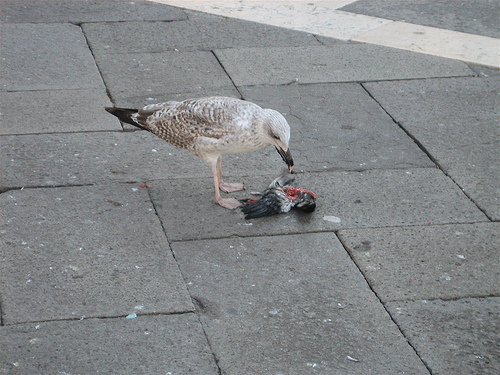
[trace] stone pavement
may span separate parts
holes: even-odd
[[[500,370],[499,319],[500,295],[499,71],[458,61],[380,46],[342,41],[288,29],[181,9],[149,1],[93,0],[0,0],[1,42],[0,107],[0,374],[384,374],[497,374]],[[292,213],[245,222],[240,211],[229,211],[215,205],[210,169],[199,160],[143,131],[132,131],[102,109],[106,106],[133,106],[206,95],[232,95],[281,111],[290,123],[297,184],[318,194],[318,209],[312,214]],[[234,194],[241,198],[264,188],[285,167],[276,151],[270,150],[224,158],[227,176],[245,182],[247,191]],[[361,13],[364,0],[352,8]]]

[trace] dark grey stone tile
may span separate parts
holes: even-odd
[[[215,375],[219,373],[212,354],[197,317],[193,313],[177,315],[139,316],[134,319],[119,318],[115,319],[87,319],[79,321],[59,321],[43,322],[0,327],[0,372],[11,374],[111,374],[198,374]]]
[[[97,53],[153,53],[178,50],[184,52],[188,51],[243,47],[309,46],[320,44],[312,34],[241,20],[191,12],[188,19],[180,22],[111,22],[89,23],[83,24],[82,27],[92,49]]]
[[[256,85],[282,85],[296,82],[300,83],[322,83],[364,81],[395,80],[421,78],[467,76],[473,75],[472,70],[465,64],[458,61],[389,48],[366,44],[346,44],[340,43],[332,46],[258,48],[244,48],[222,49],[214,51],[227,72],[237,86]]]
[[[490,78],[466,78],[396,82],[366,83],[367,89],[388,112],[397,121],[415,138],[421,143],[440,165],[475,202],[494,220],[500,219],[500,192],[497,188],[500,184],[500,125],[498,109],[500,105],[498,94],[499,81],[497,76]]]
[[[429,368],[433,374],[458,374],[495,375],[500,367],[499,353],[500,349],[498,340],[499,324],[500,298],[467,299],[452,301],[437,300],[433,301],[402,301],[389,303],[387,307],[394,319],[419,355]]]
[[[413,169],[409,170],[378,170],[362,172],[306,173],[296,175],[296,185],[314,192],[318,195],[316,211],[310,214],[295,212],[246,221],[239,210],[231,211],[218,206],[215,202],[212,178],[181,180],[155,181],[151,193],[156,208],[171,241],[178,241],[205,238],[219,238],[235,236],[249,236],[330,231],[347,228],[386,227],[412,225],[481,222],[489,220],[460,190],[453,182],[437,169]],[[274,177],[253,175],[246,178],[237,178],[238,182],[245,182],[247,190],[230,195],[238,198],[251,197],[251,192],[264,190]],[[228,182],[233,182],[235,178],[227,177]]]
[[[118,130],[122,129],[118,121],[110,116],[102,108],[112,105],[104,90],[86,89],[88,90],[55,90],[33,91],[0,92],[0,134],[5,135],[49,133]]]
[[[500,223],[479,223],[471,224],[435,225],[389,228],[343,230],[339,232],[339,237],[375,292],[383,302],[400,300],[439,299],[447,300],[468,297],[482,297],[500,294],[500,261],[496,255],[500,245]]]
[[[291,138],[290,145],[298,169],[310,171],[339,170],[357,170],[394,168],[430,167],[434,165],[428,157],[364,90],[359,84],[346,83],[342,84],[329,84],[243,87],[239,89],[245,99],[255,102],[265,108],[273,108],[283,113],[291,126]]]
[[[72,23],[114,21],[169,21],[187,19],[186,14],[179,8],[171,7],[151,1],[136,0],[132,1],[122,0],[53,0],[49,1],[13,0],[2,0],[0,8],[0,21],[8,23]]]
[[[31,90],[86,89],[104,89],[103,83],[81,29],[77,26],[68,24],[3,24],[2,29],[2,35],[0,49],[3,61],[0,65],[0,90],[10,91]]]
[[[128,54],[124,55],[108,54],[96,55],[96,60],[104,80],[113,100],[118,101],[140,96],[145,98],[184,93],[199,93],[198,97],[208,90],[225,90],[233,88],[233,84],[213,54],[209,51],[202,51],[182,52],[171,51],[160,53]]]
[[[44,189],[27,189],[7,192],[0,195],[1,215],[0,240],[0,288],[2,292],[2,324],[95,317],[125,316],[131,313],[144,314],[167,313],[191,311],[193,306],[160,224],[146,190],[127,185],[98,186]]]
[[[208,165],[185,150],[178,149],[145,130],[132,132],[96,132],[10,136],[0,136],[0,163],[3,169],[0,175],[0,188],[44,186],[81,185],[97,183],[102,184],[113,182],[145,182],[158,179],[181,179],[212,176]],[[241,176],[260,174],[278,173],[285,165],[273,147],[259,152],[228,156],[224,158],[223,169],[226,174]],[[110,118],[114,117],[105,112]]]

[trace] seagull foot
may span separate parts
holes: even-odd
[[[221,198],[217,200],[217,203],[223,207],[233,210],[241,206],[242,205],[237,199],[231,198]]]
[[[222,190],[224,192],[229,193],[243,190],[243,183],[228,183],[222,182],[219,184],[220,190]]]

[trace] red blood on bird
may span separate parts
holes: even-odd
[[[289,186],[287,186],[283,188],[284,191],[291,200],[295,199],[298,197],[299,193],[306,193],[310,195],[315,199],[317,198],[315,193],[312,192],[308,190],[301,188],[296,188]]]

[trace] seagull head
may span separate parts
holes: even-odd
[[[270,109],[264,109],[266,127],[265,132],[268,137],[271,144],[274,145],[279,154],[287,165],[290,172],[292,172],[294,164],[289,148],[290,132],[290,128],[285,118],[277,111]]]

